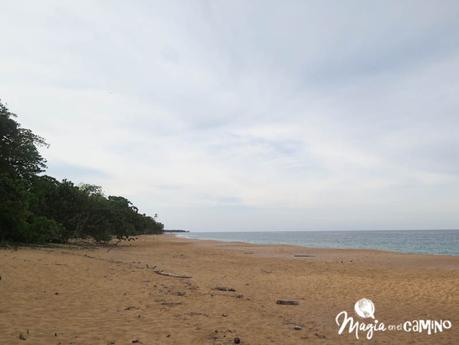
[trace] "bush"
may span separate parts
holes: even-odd
[[[61,239],[60,234],[64,231],[64,227],[62,225],[51,219],[45,217],[39,216],[33,218],[30,224],[25,228],[27,229],[24,235],[24,242],[31,243],[60,242]]]

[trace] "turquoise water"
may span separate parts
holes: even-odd
[[[441,254],[459,256],[459,230],[410,230],[408,231],[287,231],[265,232],[192,232],[178,235],[180,236],[195,239],[205,239],[225,241],[237,241],[261,244],[288,244],[299,245],[307,247],[330,248],[339,248],[376,249],[412,253]]]

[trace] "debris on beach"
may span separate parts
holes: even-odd
[[[187,315],[194,317],[192,316],[198,316],[209,317],[209,315],[205,313],[199,312],[192,312],[194,311],[186,313],[184,314]]]
[[[304,330],[304,324],[296,322],[297,321],[286,321],[285,324],[292,328],[294,330]]]
[[[218,328],[220,329],[215,329],[211,334],[210,332],[208,339],[211,340],[212,344],[217,345],[229,344],[229,342],[237,344],[241,344],[241,340],[237,337],[235,337],[236,333],[236,331],[226,328]]]
[[[277,304],[282,305],[299,305],[299,302],[295,300],[285,299],[278,299],[276,302]]]
[[[159,275],[171,277],[176,278],[193,278],[190,276],[177,274],[175,273],[162,271],[160,270],[154,270],[153,272]]]
[[[314,255],[308,254],[294,254],[294,257],[314,257]]]
[[[174,302],[168,301],[165,301],[161,302],[161,305],[168,306],[175,306],[180,305],[183,303],[181,302]]]
[[[27,340],[27,337],[21,332],[18,337],[20,340],[25,340],[23,341]]]
[[[233,288],[229,287],[218,286],[213,289],[215,290],[229,292],[235,292],[237,291]]]
[[[325,339],[326,337],[326,336],[317,332],[315,332],[314,335],[319,338],[321,339]]]

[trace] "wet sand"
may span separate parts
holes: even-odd
[[[127,242],[116,248],[77,248],[73,247],[0,249],[0,344],[59,344],[90,345],[103,344],[233,344],[239,340],[241,344],[350,344],[361,343],[386,344],[459,344],[459,257],[402,254],[378,251],[359,250],[311,249],[292,246],[267,246],[181,239],[168,235],[140,237],[136,242]],[[431,319],[452,321],[452,329],[432,335],[395,331],[377,332],[371,341],[355,339],[353,334],[338,335],[335,316],[344,309],[358,321],[371,322],[355,316],[353,304],[363,297],[370,298],[376,305],[376,319],[387,324],[398,324],[407,320]],[[278,299],[297,300],[298,305],[276,305]]]

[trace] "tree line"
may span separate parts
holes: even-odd
[[[9,111],[7,107],[0,100],[0,242],[41,243],[64,243],[72,239],[91,238],[99,242],[108,241],[115,237],[121,240],[140,234],[162,234],[164,226],[152,217],[141,213],[129,200],[121,196],[105,196],[99,186],[87,184],[76,185],[67,179],[61,181],[43,174],[46,169],[46,161],[37,149],[41,146],[48,146],[43,138],[24,128],[16,121],[17,116]]]

